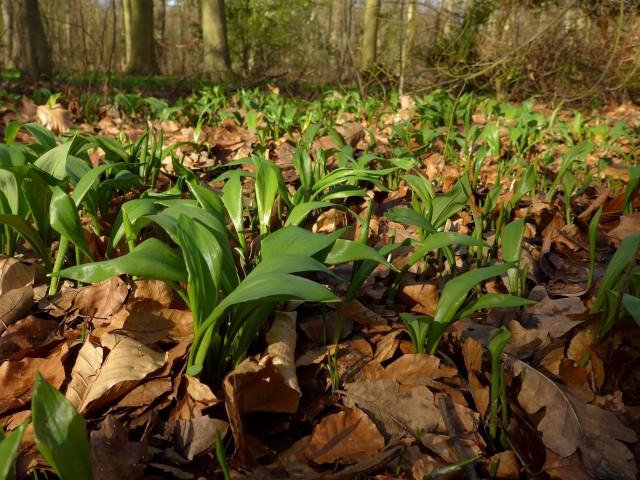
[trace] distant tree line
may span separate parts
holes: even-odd
[[[640,0],[0,0],[2,19],[0,31],[0,60],[4,69],[19,68],[34,78],[51,76],[53,71],[158,74],[226,80],[284,79],[317,82],[360,82],[360,86],[379,85],[415,90],[437,87],[471,88],[518,96],[550,92],[567,97],[605,93],[620,96],[634,96],[640,89]]]

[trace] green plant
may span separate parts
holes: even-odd
[[[597,234],[599,224],[602,212],[602,206],[593,215],[590,221],[588,230],[589,250],[589,265],[587,287],[589,290],[593,284],[595,265],[596,260]]]
[[[498,411],[501,411],[502,432],[508,427],[508,401],[506,393],[506,387],[504,369],[502,366],[501,356],[503,351],[511,336],[511,332],[505,327],[501,327],[493,336],[490,341],[488,347],[491,357],[491,376],[490,399],[489,426],[489,432],[490,436],[494,441],[497,440],[498,422]]]
[[[520,279],[520,260],[524,235],[525,218],[514,221],[506,225],[503,230],[501,236],[502,256],[504,261],[516,265],[507,271],[509,292],[516,295],[522,293],[522,286],[526,277],[526,273]]]
[[[610,262],[599,286],[598,292],[591,309],[592,314],[603,312],[603,317],[597,335],[598,340],[604,338],[614,325],[625,313],[622,309],[624,296],[629,288],[638,288],[632,281],[635,273],[638,269],[636,259],[640,250],[640,232],[628,236],[622,241]],[[627,304],[632,305],[636,303],[632,300],[627,300]]]
[[[35,381],[31,406],[32,420],[37,448],[59,477],[63,480],[77,480],[92,479],[91,455],[85,421],[71,404],[60,392],[49,385],[38,372]]]
[[[28,424],[27,423],[23,423],[12,432],[5,436],[1,428],[0,431],[0,479],[12,480],[15,477],[13,469],[13,463],[18,453],[21,440]]]

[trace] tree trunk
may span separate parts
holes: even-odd
[[[131,55],[127,70],[130,73],[145,75],[156,73],[158,70],[155,54],[153,15],[153,0],[129,0],[130,4],[130,19],[129,36],[131,44]]]
[[[375,64],[377,55],[377,42],[378,16],[380,0],[366,0],[364,18],[364,28],[361,49],[361,70],[365,70],[371,67]]]
[[[3,35],[4,39],[3,44],[3,56],[2,60],[4,69],[8,69],[15,68],[14,41],[14,29],[13,6],[13,0],[3,0],[2,4],[3,30]]]
[[[131,59],[131,10],[130,0],[122,0],[123,20],[123,28],[125,43],[125,61],[124,63],[127,67],[130,63]]]
[[[406,25],[405,34],[402,45],[401,68],[400,81],[399,88],[400,94],[404,94],[405,78],[410,59],[411,51],[416,31],[416,17],[415,13],[416,5],[416,0],[408,0],[406,19]]]
[[[224,4],[224,0],[200,0],[203,49],[203,59],[202,63],[203,73],[212,80],[220,80],[225,78],[230,71],[231,67],[230,57],[228,47]]]
[[[344,57],[345,37],[345,0],[332,0],[331,7],[331,19],[330,44],[332,51],[334,63],[334,66],[338,80],[342,79],[342,70]]]
[[[160,47],[159,49],[158,56],[161,64],[166,68],[165,61],[164,63],[165,55],[166,25],[166,0],[160,0],[156,3],[158,4],[157,12],[157,25],[158,29],[157,33],[158,43]]]
[[[20,51],[20,67],[35,79],[44,76],[50,77],[52,73],[51,51],[42,20],[40,11],[39,0],[21,0],[19,3],[18,22],[21,26]]]

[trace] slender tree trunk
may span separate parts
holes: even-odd
[[[157,23],[158,29],[158,41],[159,47],[158,58],[160,61],[160,63],[166,67],[164,60],[166,56],[165,55],[166,24],[166,0],[159,0],[157,9],[158,13]]]
[[[34,78],[42,76],[50,77],[52,73],[51,50],[41,17],[39,0],[21,0],[19,3],[19,13],[18,18],[22,28],[20,43],[21,52],[20,57],[20,66],[30,75]]]
[[[345,0],[332,0],[331,7],[331,19],[330,44],[332,51],[334,66],[338,80],[342,79],[342,69],[344,57],[345,23]]]
[[[155,54],[153,16],[153,0],[129,0],[130,4],[130,19],[129,36],[131,44],[131,55],[127,70],[130,73],[145,75],[156,73],[158,70]]]
[[[3,57],[2,59],[4,68],[8,69],[15,68],[14,35],[13,0],[3,0],[2,5],[3,29]]]
[[[404,93],[405,81],[406,74],[410,59],[412,47],[416,31],[416,16],[415,12],[416,8],[416,0],[407,0],[408,2],[406,16],[406,27],[402,45],[401,69],[399,89],[401,95]]]
[[[122,0],[123,22],[123,27],[125,43],[125,65],[128,66],[131,60],[131,51],[132,47],[131,40],[131,0]]]
[[[213,80],[220,80],[225,78],[231,70],[231,64],[227,41],[226,22],[225,17],[224,0],[200,0],[200,7],[203,43],[203,54],[202,65],[204,74]]]
[[[378,19],[378,15],[380,4],[380,0],[366,0],[364,18],[364,28],[361,49],[361,69],[365,70],[371,67],[375,64],[377,56],[377,41]]]

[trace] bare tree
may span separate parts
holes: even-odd
[[[19,0],[17,15],[18,22],[17,23],[20,28],[19,37],[20,53],[19,66],[23,69],[30,75],[35,78],[42,76],[51,76],[52,72],[52,60],[51,51],[48,39],[45,32],[38,0]]]
[[[145,75],[156,73],[158,70],[155,54],[155,50],[153,16],[153,0],[128,0],[130,7],[130,18],[128,34],[131,47],[130,56],[127,68],[127,72]]]
[[[203,69],[205,74],[214,80],[219,80],[225,78],[231,70],[231,64],[227,40],[226,21],[225,17],[224,0],[200,0],[203,43]]]
[[[380,5],[380,0],[366,0],[364,16],[364,28],[361,47],[361,62],[360,69],[365,70],[371,67],[375,64],[377,57],[377,42],[378,20],[378,16]]]

